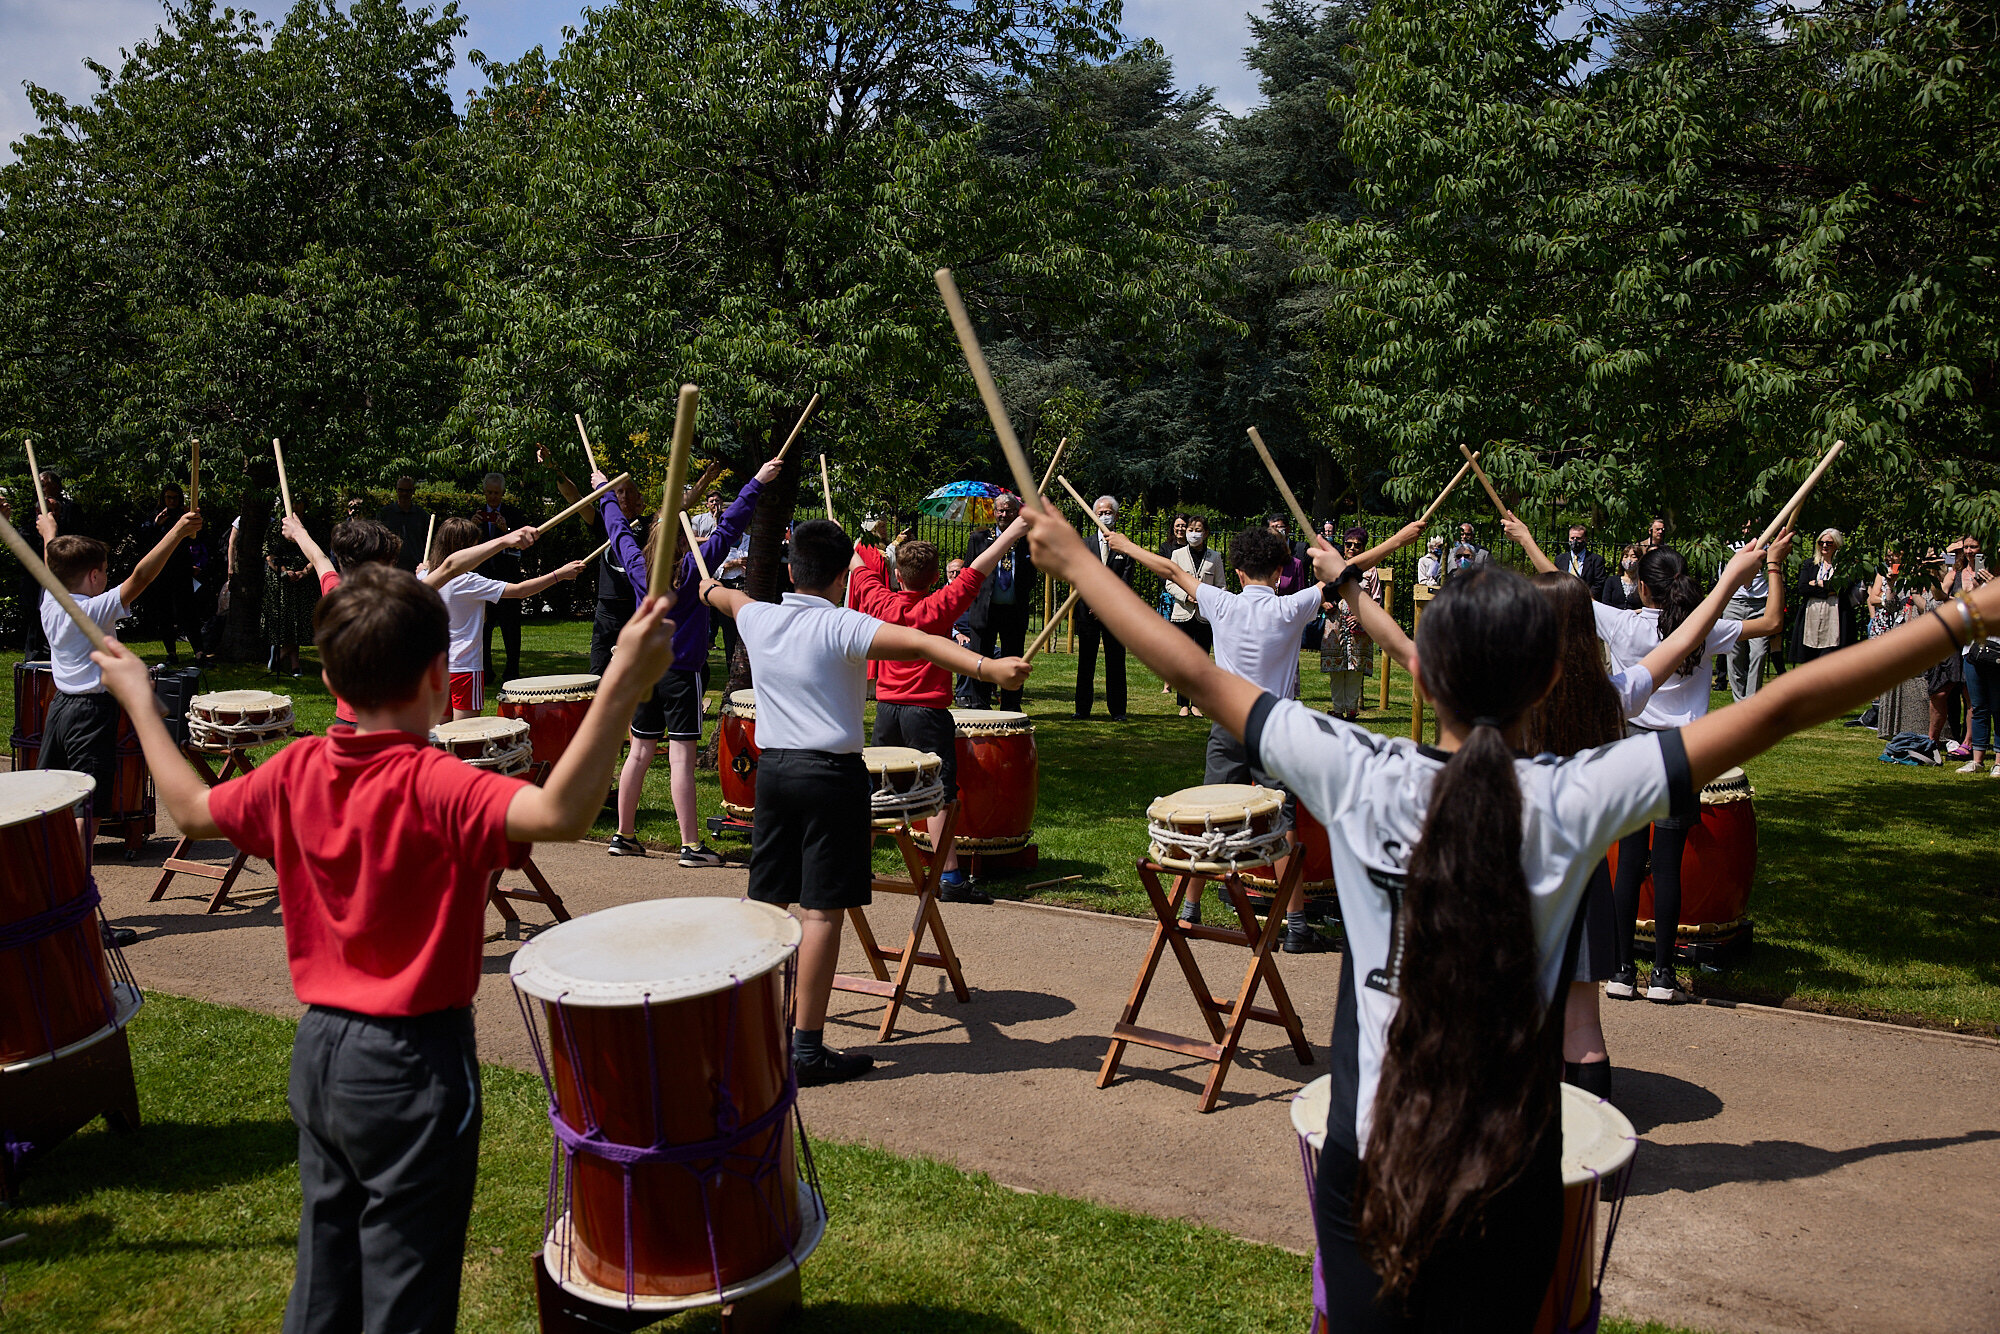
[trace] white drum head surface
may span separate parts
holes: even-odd
[[[1631,1160],[1636,1148],[1636,1131],[1628,1119],[1609,1103],[1574,1086],[1563,1083],[1561,1104],[1562,1138],[1561,1168],[1565,1187],[1579,1185],[1615,1172]]]
[[[726,700],[728,707],[735,715],[754,719],[756,715],[756,694],[754,688],[729,692]]]
[[[95,780],[84,773],[62,770],[25,770],[0,775],[0,827],[12,827],[57,812],[66,812],[94,792]]]
[[[218,708],[232,710],[285,708],[291,705],[291,697],[264,691],[240,689],[217,692],[195,696],[189,701],[192,707],[213,709]]]
[[[1324,1137],[1329,1117],[1331,1096],[1331,1075],[1318,1077],[1301,1088],[1290,1102],[1290,1115],[1295,1132],[1315,1150],[1323,1149]]]
[[[780,966],[797,948],[803,932],[798,921],[780,908],[744,899],[688,898],[626,904],[576,918],[540,932],[517,952],[509,969],[514,986],[530,996],[571,1006],[622,1008],[709,995]]]
[[[476,717],[437,724],[431,731],[431,740],[446,743],[477,740],[508,739],[525,736],[529,729],[525,720],[496,717]]]
[[[1033,730],[1032,720],[1022,711],[963,709],[953,708],[950,712],[955,729],[962,730],[969,728],[979,731],[1015,732]]]
[[[941,767],[941,759],[932,753],[907,747],[888,746],[884,747],[865,747],[862,753],[865,767],[872,774],[895,773],[912,773]]]
[[[561,674],[517,679],[504,682],[501,688],[503,694],[529,694],[554,695],[594,692],[600,683],[600,677],[590,674]]]
[[[1284,798],[1275,790],[1252,784],[1213,784],[1184,789],[1156,800],[1146,809],[1149,820],[1161,822],[1193,822],[1206,818],[1219,822],[1242,820],[1282,808]]]

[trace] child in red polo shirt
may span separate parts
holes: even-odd
[[[300,1130],[301,1217],[297,1274],[283,1325],[286,1334],[325,1331],[450,1331],[455,1324],[464,1243],[475,1181],[482,1107],[470,1008],[481,973],[486,882],[493,870],[522,862],[534,841],[568,841],[586,832],[604,800],[616,751],[636,704],[671,661],[673,627],[660,600],[645,600],[627,625],[583,726],[541,788],[471,767],[427,745],[427,732],[449,695],[449,618],[440,596],[400,569],[370,564],[353,570],[315,607],[315,638],[328,687],[356,710],[357,724],[293,742],[250,774],[209,790],[181,755],[158,718],[145,665],[116,642],[95,656],[107,685],[132,714],[160,796],[184,834],[223,838],[277,866],[287,950],[296,996],[309,1007],[295,1041],[288,1102]]]

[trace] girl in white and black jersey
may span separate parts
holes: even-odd
[[[1987,585],[1948,613],[1798,669],[1742,704],[1679,730],[1633,737],[1562,759],[1517,755],[1524,715],[1552,683],[1556,653],[1554,611],[1523,577],[1496,566],[1461,573],[1424,614],[1414,659],[1440,719],[1437,748],[1386,738],[1273,696],[1215,666],[1199,648],[1157,618],[1091,554],[1062,518],[1039,507],[1027,513],[1036,566],[1074,584],[1109,631],[1243,743],[1255,762],[1289,786],[1326,828],[1349,939],[1330,1055],[1335,1087],[1315,1199],[1328,1316],[1343,1331],[1531,1330],[1553,1270],[1563,1214],[1557,1114],[1559,992],[1578,902],[1591,870],[1614,839],[1660,815],[1693,811],[1699,786],[1793,732],[1834,717],[2000,621],[2000,587]],[[1337,555],[1315,543],[1316,574],[1337,590],[1351,573]]]
[[[1688,835],[1699,821],[1699,809],[1689,815],[1671,815],[1627,836],[1619,842],[1614,894],[1618,915],[1618,967],[1606,985],[1606,996],[1636,1000],[1639,991],[1634,946],[1640,889],[1650,867],[1654,891],[1655,935],[1653,967],[1644,993],[1649,1001],[1672,1004],[1686,999],[1678,983],[1674,955],[1680,918],[1682,861]],[[1707,715],[1710,707],[1710,662],[1714,655],[1725,653],[1739,640],[1775,635],[1784,624],[1783,551],[1776,546],[1767,555],[1768,580],[1772,585],[1764,614],[1749,620],[1720,619],[1673,673],[1660,681],[1644,708],[1627,716],[1633,730],[1658,732],[1683,726]],[[1615,671],[1637,664],[1696,610],[1703,598],[1679,552],[1662,546],[1644,554],[1637,568],[1642,609],[1624,612],[1594,603],[1594,615]]]

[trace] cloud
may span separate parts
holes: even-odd
[[[1204,83],[1216,89],[1220,104],[1239,116],[1261,103],[1257,73],[1244,63],[1244,52],[1251,42],[1247,13],[1265,8],[1259,0],[1126,0],[1122,27],[1130,39],[1152,37],[1173,57],[1177,84],[1186,89]]]
[[[0,0],[0,31],[6,38],[0,45],[0,144],[5,144],[4,158],[12,159],[11,143],[39,127],[22,86],[27,81],[52,89],[73,100],[87,99],[97,88],[96,78],[82,63],[86,56],[116,69],[120,50],[152,36],[164,12],[158,0]]]

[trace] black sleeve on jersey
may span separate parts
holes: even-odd
[[[1684,740],[1679,729],[1659,732],[1660,745],[1667,776],[1671,818],[1690,819],[1700,814],[1699,794],[1693,786]]]
[[[1260,695],[1249,713],[1243,738],[1248,762],[1253,769],[1264,770],[1264,765],[1261,756],[1261,734],[1270,713],[1279,701],[1275,695],[1267,691]]]

